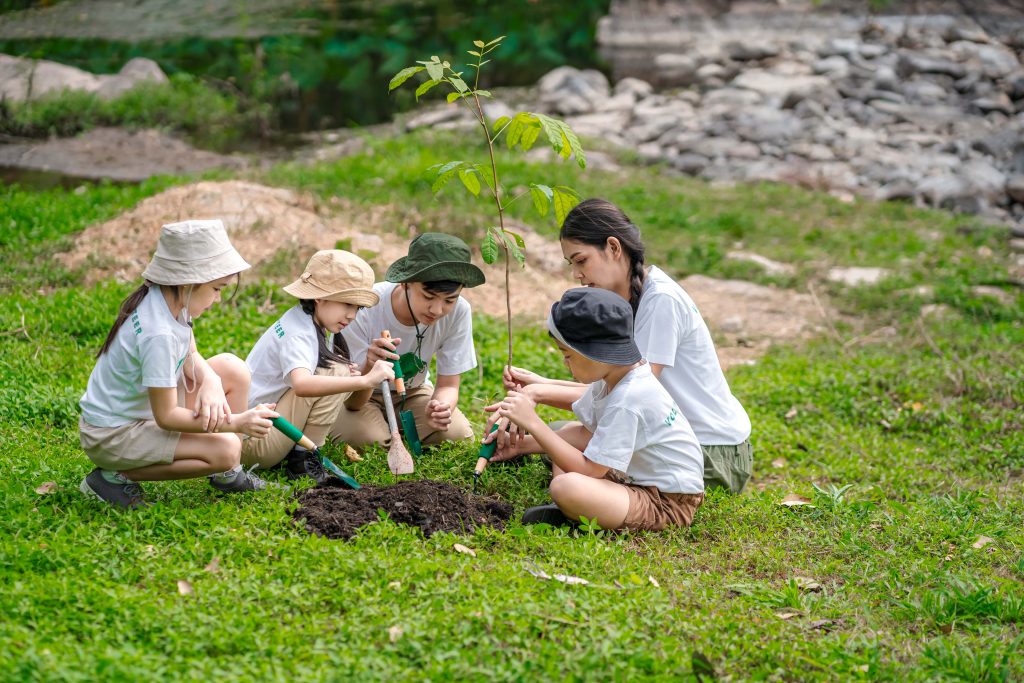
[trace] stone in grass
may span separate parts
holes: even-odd
[[[829,281],[841,283],[850,286],[859,286],[876,284],[891,274],[889,269],[877,267],[832,267],[826,276]]]

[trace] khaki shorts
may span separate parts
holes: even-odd
[[[705,489],[714,488],[723,488],[734,494],[740,493],[751,476],[752,472],[752,445],[748,439],[738,445],[702,445],[704,460],[704,477]]]
[[[80,417],[79,424],[81,446],[87,455],[97,467],[108,470],[125,471],[157,464],[170,464],[174,459],[174,455],[181,433],[163,430],[152,420],[139,420],[117,427],[98,427],[90,424]]]
[[[670,526],[690,527],[696,512],[704,500],[704,494],[666,493],[653,486],[645,486],[627,483],[621,475],[613,471],[609,471],[604,478],[626,487],[629,497],[629,505],[623,528],[639,530],[660,531]]]

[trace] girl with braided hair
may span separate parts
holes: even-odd
[[[607,200],[592,198],[579,203],[567,216],[559,233],[563,254],[581,285],[609,290],[628,300],[634,310],[634,340],[653,371],[692,426],[704,453],[704,486],[724,488],[739,494],[749,477],[752,469],[751,424],[743,407],[733,395],[719,363],[710,333],[694,302],[678,283],[656,266],[645,266],[645,249],[639,230],[622,210]],[[569,406],[583,394],[584,385],[566,381],[547,379],[527,370],[513,367],[505,370],[505,383],[508,390],[520,386],[534,401],[560,407]],[[495,433],[500,445],[494,461],[507,460],[525,452],[532,440],[511,439],[502,431]]]

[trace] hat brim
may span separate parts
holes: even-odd
[[[174,261],[155,255],[142,274],[143,279],[156,284],[169,286],[207,283],[242,272],[251,268],[250,264],[244,260],[238,252],[233,249],[206,259],[184,262]]]
[[[285,292],[299,299],[319,299],[351,304],[364,307],[376,306],[379,302],[379,295],[371,289],[353,288],[331,292],[318,287],[300,279],[284,287]]]
[[[393,263],[385,273],[385,279],[390,282],[398,283],[409,282],[429,282],[445,280],[449,280],[461,283],[465,288],[472,288],[485,283],[485,277],[483,271],[474,264],[463,261],[441,261],[419,268],[409,262],[407,257],[402,257]]]
[[[553,314],[549,313],[547,325],[549,331],[555,339],[573,350],[590,359],[599,362],[614,365],[630,365],[642,361],[643,357],[635,343],[632,339],[621,342],[590,342],[569,340],[564,336],[555,323]],[[553,312],[557,306],[557,301],[552,307]]]

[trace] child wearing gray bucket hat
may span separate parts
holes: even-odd
[[[378,360],[397,361],[405,378],[406,396],[393,395],[394,403],[412,412],[420,442],[428,446],[444,441],[473,438],[472,426],[457,407],[461,374],[476,368],[471,307],[460,295],[462,290],[484,284],[484,274],[471,260],[470,247],[458,237],[437,232],[419,234],[410,244],[407,255],[395,261],[385,272],[386,281],[375,284],[372,289],[380,296],[380,303],[361,311],[354,322],[342,331],[353,361],[365,374]],[[354,393],[346,402],[331,432],[334,437],[356,446],[374,443],[390,444],[391,432],[385,417],[384,399],[380,391]],[[431,381],[428,369],[432,359],[436,359],[437,382]],[[388,331],[392,338],[385,338],[384,331]]]
[[[670,526],[689,526],[703,499],[703,455],[691,426],[642,358],[633,338],[633,311],[628,302],[609,290],[585,287],[570,289],[551,308],[547,326],[574,378],[588,386],[585,393],[570,406],[579,421],[556,432],[535,414],[536,403],[525,393],[512,391],[501,401],[487,408],[501,428],[507,421],[530,433],[522,445],[524,452],[548,453],[554,474],[549,488],[554,504],[530,508],[523,514],[523,523],[573,524],[583,517],[596,520],[602,528],[660,530]],[[488,442],[497,435],[488,433]]]
[[[366,373],[360,374],[349,361],[349,351],[341,332],[355,320],[360,309],[378,304],[379,298],[373,289],[374,274],[370,265],[354,254],[343,250],[332,249],[315,252],[298,278],[282,289],[299,301],[265,331],[245,360],[253,376],[248,398],[250,407],[265,403],[275,403],[277,412],[307,436],[317,447],[321,446],[343,407],[343,402],[354,392],[370,389],[395,376],[391,363],[379,359]],[[296,445],[282,433],[275,431],[265,439],[248,441],[243,445],[242,464],[273,467],[283,462],[287,477],[294,479],[308,476],[320,484],[332,478],[314,452]]]
[[[232,354],[221,354],[205,359],[197,350],[192,331],[192,321],[220,299],[222,290],[238,279],[238,273],[251,267],[232,246],[221,220],[190,220],[163,226],[153,258],[142,273],[143,283],[123,301],[116,319],[100,351],[81,402],[80,439],[83,449],[96,466],[79,485],[82,492],[123,508],[146,505],[139,482],[193,478],[206,475],[214,489],[229,493],[263,489],[266,483],[239,465],[243,438],[265,438],[277,413],[265,405],[246,409],[250,375],[243,361]]]

